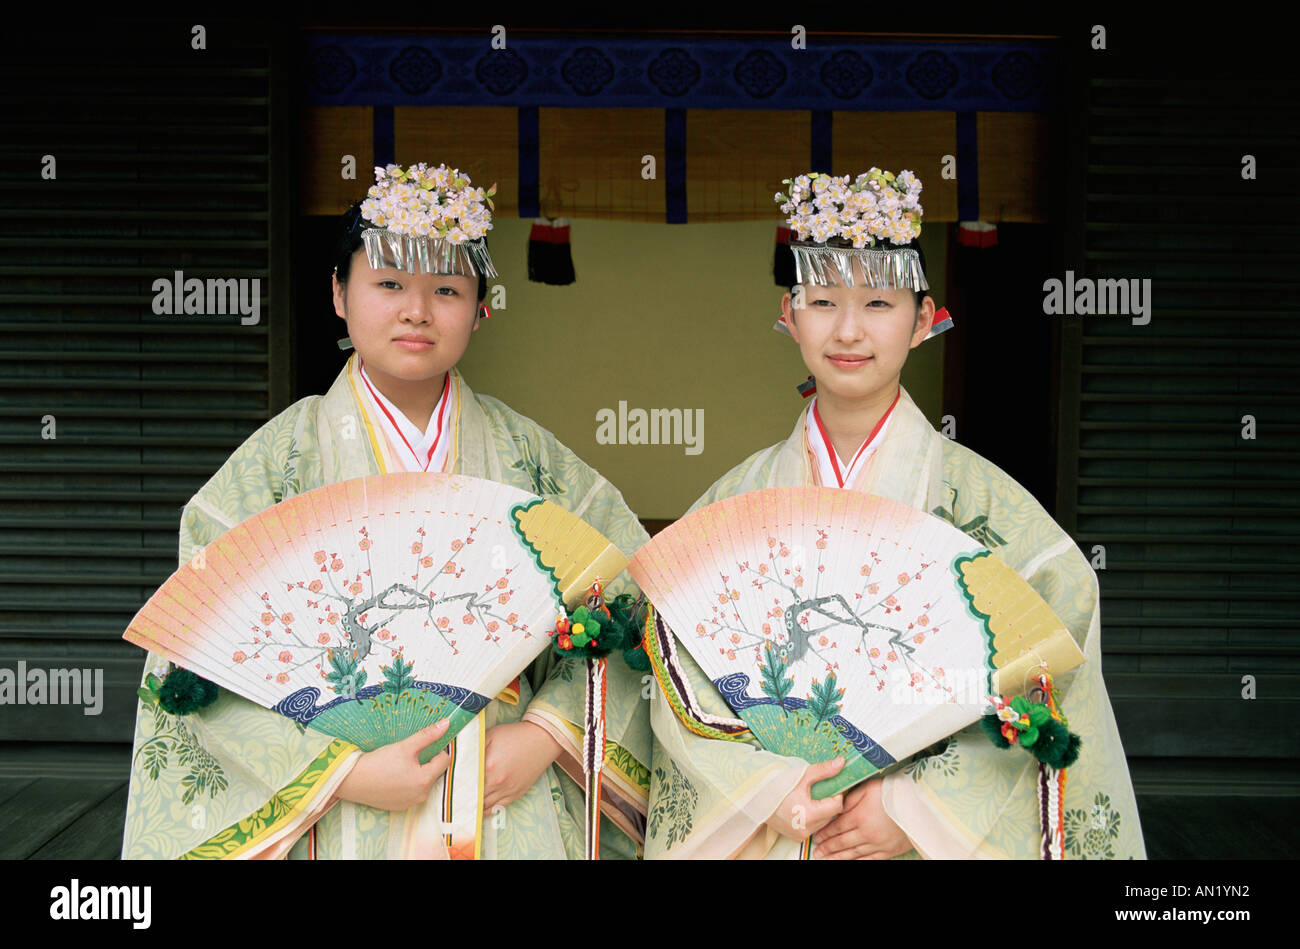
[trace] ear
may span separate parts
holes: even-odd
[[[346,320],[345,289],[345,284],[341,284],[337,276],[337,269],[332,276],[332,292],[335,311],[337,316]]]
[[[479,328],[480,323],[486,314],[486,306],[480,301],[476,306],[474,321],[471,332],[476,332]]]
[[[792,305],[792,298],[791,293],[787,291],[782,297],[781,306],[781,310],[787,327],[793,340],[798,344],[798,332],[794,316],[795,312]]]
[[[933,298],[927,295],[923,299],[916,322],[909,349],[915,348],[926,339],[934,320],[935,307]]]

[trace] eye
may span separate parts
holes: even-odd
[[[888,300],[880,299],[874,299],[869,302],[869,306],[874,306],[879,303],[882,306],[891,306],[890,302]]]
[[[401,289],[401,285],[397,281],[390,279],[379,281],[379,286],[391,289]]]
[[[811,305],[817,305],[834,306],[833,301],[826,299],[816,299],[811,301],[810,300]]]
[[[437,288],[437,293],[447,295],[458,295],[458,291],[454,288],[450,286],[444,286]]]

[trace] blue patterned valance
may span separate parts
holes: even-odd
[[[310,105],[418,106],[617,107],[717,109],[910,110],[1035,112],[1050,109],[1056,77],[1056,49],[1050,42],[948,43],[831,42],[811,36],[806,50],[792,50],[789,41],[643,38],[639,37],[563,38],[508,34],[506,49],[493,50],[488,33],[472,36],[313,34],[305,37],[303,80]]]

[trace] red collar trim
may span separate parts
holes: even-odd
[[[813,403],[813,414],[817,427],[828,453],[839,487],[844,488],[844,475],[840,468],[838,456],[821,419],[816,402]],[[901,386],[892,403],[859,449],[850,463],[847,470],[851,470],[863,453],[872,443],[897,404],[901,396]]]
[[[438,404],[437,419],[437,430],[434,438],[422,463],[419,456],[409,443],[395,419],[364,374],[362,378],[381,410],[417,462],[421,464],[422,470],[427,471],[433,455],[442,437],[445,417],[449,402],[447,397],[450,381],[450,371],[445,376],[443,392]],[[358,368],[364,368],[363,361],[358,353]]]

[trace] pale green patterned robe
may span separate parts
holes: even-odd
[[[1085,663],[1058,678],[1062,710],[1084,742],[1078,762],[1068,770],[1065,803],[1065,853],[1067,858],[1145,858],[1145,853],[1131,781],[1102,676],[1097,577],[1078,548],[1026,490],[987,460],[936,432],[904,390],[880,444],[853,488],[936,514],[970,535],[1018,571],[1055,611],[1084,650]],[[703,737],[686,728],[657,688],[650,713],[655,734],[646,857],[796,857],[799,846],[763,825],[806,770],[802,762],[763,751],[752,739],[737,742]],[[1019,748],[998,749],[975,724],[883,778],[882,805],[916,846],[906,857],[1038,858],[1040,851],[1036,760]],[[817,485],[802,413],[789,439],[752,455],[717,481],[690,510],[751,490]],[[676,651],[703,712],[734,719],[734,714],[683,646]]]
[[[137,715],[123,853],[125,858],[308,857],[308,827],[314,823],[314,855],[321,858],[405,856],[401,842],[420,818],[415,812],[389,813],[331,797],[360,751],[224,690],[213,705],[189,716],[175,717],[142,703]],[[385,471],[400,471],[369,403],[362,397],[355,354],[324,396],[305,397],[255,431],[185,506],[180,525],[180,559],[182,563],[236,524],[283,499],[323,485]],[[494,398],[472,394],[459,373],[452,369],[452,446],[446,470],[505,483],[551,500],[586,520],[630,557],[648,537],[618,491],[544,429]],[[601,832],[601,857],[636,857],[649,782],[650,732],[641,676],[614,658],[608,664],[606,815]],[[482,856],[502,858],[581,858],[583,845],[583,792],[556,762],[518,801],[482,819]],[[525,714],[565,741],[563,760],[575,774],[586,681],[579,663],[552,661],[549,648],[521,677],[518,703],[494,699],[483,712],[487,726],[519,720]],[[151,652],[144,671],[163,674],[168,665]],[[606,587],[610,595],[632,589],[626,574]]]

